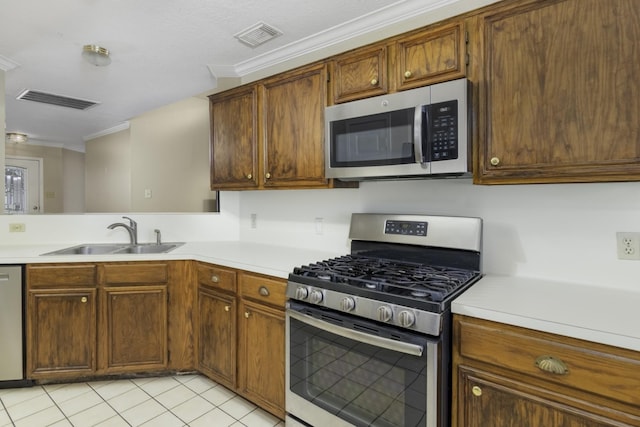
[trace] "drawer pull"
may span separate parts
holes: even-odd
[[[568,373],[568,369],[565,363],[561,360],[548,355],[544,355],[537,358],[535,362],[536,366],[542,371],[560,375],[564,375]]]
[[[472,389],[472,394],[477,397],[481,396],[482,394],[482,389],[478,386],[473,386]]]
[[[261,296],[265,296],[265,297],[270,295],[270,293],[268,289],[264,286],[261,286],[259,289],[259,293]]]
[[[211,277],[211,281],[214,283],[218,283],[220,279],[219,278],[217,275],[212,275]]]

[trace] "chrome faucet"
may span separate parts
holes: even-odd
[[[124,223],[115,223],[111,224],[106,228],[110,229],[114,229],[117,227],[122,227],[126,229],[129,233],[130,239],[131,244],[135,245],[138,243],[137,234],[137,223],[129,217],[123,216],[122,218],[129,220],[130,224],[128,225]]]

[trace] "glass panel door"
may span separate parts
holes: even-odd
[[[40,159],[33,159],[6,157],[5,164],[5,200],[4,207],[5,213],[12,214],[27,214],[40,213],[42,210],[41,195],[41,164]]]

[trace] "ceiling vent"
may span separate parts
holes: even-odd
[[[247,45],[252,47],[256,47],[270,40],[283,34],[281,31],[263,22],[260,22],[234,35],[238,40]]]
[[[100,103],[99,102],[67,97],[38,91],[26,90],[16,98],[20,100],[27,100],[46,104],[60,106],[80,110],[86,110]]]

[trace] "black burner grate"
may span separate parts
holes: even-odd
[[[318,279],[400,296],[415,300],[439,302],[443,301],[451,294],[478,276],[479,272],[455,268],[404,262],[400,261],[351,255],[343,256],[295,268],[293,272],[293,276],[309,277]]]

